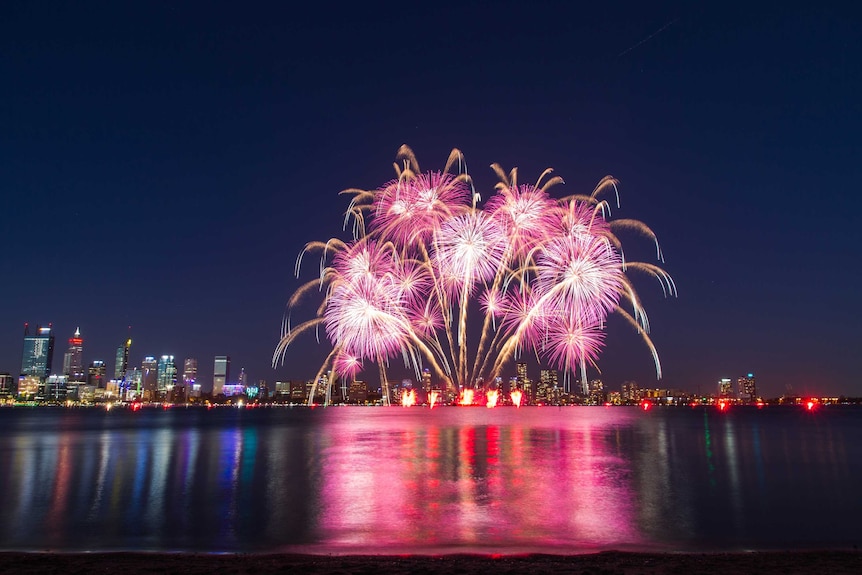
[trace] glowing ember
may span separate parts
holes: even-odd
[[[401,403],[403,407],[408,407],[416,405],[416,394],[415,390],[403,390],[401,396]]]
[[[519,408],[521,404],[523,398],[523,394],[520,389],[515,389],[510,392],[510,397],[512,402],[515,406]]]
[[[316,317],[293,327],[286,318],[272,364],[283,361],[288,346],[302,333],[324,330],[333,347],[313,381],[318,382],[324,374],[351,379],[370,361],[380,368],[384,402],[390,397],[385,371],[390,359],[401,357],[415,370],[418,380],[426,366],[448,389],[465,391],[461,404],[473,404],[464,389],[474,381],[495,381],[513,357],[530,352],[562,372],[567,383],[572,373],[585,381],[587,365],[594,365],[603,347],[608,314],[617,313],[638,331],[653,356],[657,377],[661,377],[660,363],[649,334],[649,323],[627,271],[641,272],[657,278],[666,296],[677,294],[672,278],[658,265],[624,259],[618,231],[634,231],[655,243],[657,259],[663,260],[654,232],[644,224],[632,219],[610,220],[609,195],[619,202],[615,178],[607,176],[590,195],[572,194],[555,201],[547,190],[563,181],[546,170],[534,185],[518,185],[516,169],[508,173],[495,164],[492,168],[501,180],[482,208],[459,151],[453,150],[443,171],[421,172],[413,151],[404,145],[397,154],[396,178],[375,190],[345,190],[351,196],[344,225],[353,224],[353,239],[308,243],[295,264],[298,275],[305,252],[321,253],[318,277],[302,285],[288,301],[292,311],[307,294],[323,293]],[[482,332],[477,342],[468,342],[468,310],[481,313]]]
[[[459,403],[461,405],[472,405],[474,402],[474,389],[467,388],[462,391]]]
[[[436,390],[431,390],[429,394],[429,404],[431,409],[433,409],[434,405],[437,403],[439,392]]]
[[[497,405],[499,397],[499,390],[488,390],[486,393],[486,408],[493,408]]]

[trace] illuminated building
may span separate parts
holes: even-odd
[[[291,380],[288,385],[289,399],[291,403],[304,403],[307,399],[308,393],[306,383],[300,380]]]
[[[723,378],[718,382],[719,390],[719,397],[725,399],[733,397],[733,386],[731,378]]]
[[[624,402],[633,403],[637,403],[643,398],[643,394],[639,388],[637,381],[625,381],[621,387],[621,398]]]
[[[185,395],[186,400],[191,397],[200,397],[200,387],[197,383],[197,360],[194,358],[186,358],[184,361],[184,367],[182,377],[182,385]]]
[[[82,361],[83,341],[78,327],[75,332],[72,338],[68,339],[69,347],[64,356],[63,374],[67,376],[69,382],[73,382],[80,383],[85,382],[85,374]]]
[[[230,360],[229,356],[215,356],[212,395],[216,396],[224,393],[224,387],[228,382],[230,370]]]
[[[29,335],[29,326],[25,323],[24,342],[22,361],[21,375],[28,376],[35,376],[44,380],[49,376],[53,359],[54,343],[54,338],[50,325],[46,328],[37,325],[35,334]]]
[[[106,367],[103,360],[94,360],[89,366],[88,370],[87,383],[95,388],[99,388],[104,389],[106,385]]]
[[[363,404],[367,401],[368,393],[367,382],[356,380],[350,384],[348,395],[348,403]]]
[[[115,364],[114,379],[121,380],[125,375],[128,364],[129,352],[132,341],[129,337],[124,343],[124,344],[117,348]]]
[[[14,398],[17,393],[16,379],[10,373],[0,373],[0,399]]]
[[[137,368],[127,368],[124,380],[125,399],[131,401],[131,400],[140,399],[142,395],[142,370]]]
[[[157,366],[157,391],[159,399],[168,399],[177,381],[177,368],[173,355],[163,355],[159,360]]]
[[[422,387],[426,393],[430,392],[431,388],[431,373],[429,368],[424,368],[422,374]]]
[[[23,375],[19,378],[17,395],[20,400],[27,401],[34,400],[39,392],[39,390],[42,380],[41,376],[33,375]]]
[[[237,384],[242,386],[247,388],[248,384],[247,375],[243,368],[242,367],[238,377]]]
[[[528,381],[527,376],[527,366],[526,362],[516,362],[516,384],[519,389],[524,390]]]
[[[50,375],[45,381],[42,387],[42,393],[38,394],[35,399],[51,403],[62,403],[66,401],[67,387],[67,377],[64,375]]]
[[[188,358],[184,360],[184,367],[182,379],[184,385],[187,389],[192,390],[197,381],[197,370],[198,372],[197,361],[195,358]]]
[[[537,391],[537,401],[541,401],[550,404],[555,404],[559,403],[560,397],[560,391],[558,383],[558,371],[551,369],[542,369],[540,373],[539,383]],[[538,389],[542,390],[540,393]]]
[[[157,398],[157,362],[153,356],[146,356],[141,364],[142,398],[145,401],[155,401]]]
[[[747,376],[738,378],[737,385],[738,394],[740,399],[746,402],[751,402],[757,400],[757,394],[755,377],[753,373],[748,373]]]
[[[603,404],[605,400],[604,386],[602,380],[598,379],[595,379],[589,382],[589,403],[595,405]]]

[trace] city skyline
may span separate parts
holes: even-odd
[[[351,235],[342,229],[346,187],[374,188],[392,177],[391,164],[401,144],[412,146],[424,170],[441,169],[451,148],[458,147],[481,196],[488,199],[497,180],[489,164],[517,169],[522,182],[534,182],[548,166],[565,181],[552,197],[588,192],[607,173],[619,179],[620,206],[612,205],[613,217],[643,220],[656,234],[680,297],[665,299],[648,277],[636,279],[662,365],[663,379],[655,383],[651,358],[633,329],[611,317],[598,366],[607,382],[639,381],[681,388],[754,372],[764,392],[862,396],[854,299],[859,272],[852,267],[862,228],[855,224],[862,173],[856,136],[862,126],[859,76],[852,69],[858,15],[816,7],[778,8],[623,3],[592,6],[506,4],[492,11],[468,1],[453,15],[445,7],[355,6],[330,14],[317,7],[259,6],[238,12],[226,2],[206,6],[108,5],[98,9],[57,4],[12,6],[0,26],[0,73],[13,81],[5,96],[0,172],[6,229],[0,259],[15,281],[0,282],[0,369],[15,374],[20,361],[23,323],[55,326],[54,372],[60,372],[67,340],[78,326],[84,338],[83,363],[104,360],[109,378],[115,371],[115,352],[132,336],[132,365],[147,355],[198,358],[202,378],[220,353],[256,381],[312,376],[331,348],[310,336],[290,349],[283,367],[269,367],[290,295],[302,284],[294,276],[295,260],[308,241]],[[653,247],[647,239],[625,237],[626,256],[649,261]],[[389,42],[357,41],[348,31],[355,26]],[[376,367],[368,363],[358,378],[376,378]],[[395,364],[391,375],[396,381],[410,373]]]

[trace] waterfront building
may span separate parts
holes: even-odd
[[[728,399],[733,397],[733,386],[731,378],[723,378],[718,381],[719,394],[719,398]]]
[[[143,401],[155,401],[157,398],[157,368],[158,364],[156,360],[153,356],[148,356],[144,358],[141,366],[142,394]]]
[[[308,393],[306,387],[306,383],[301,380],[291,380],[288,385],[289,401],[292,403],[303,403],[307,401]]]
[[[82,359],[83,351],[83,340],[81,337],[79,328],[76,328],[74,335],[68,341],[69,347],[64,356],[63,375],[67,376],[69,382],[81,383],[86,382]]]
[[[354,380],[349,387],[348,398],[348,402],[354,404],[363,404],[367,402],[368,396],[368,388],[366,382],[358,380]]]
[[[48,376],[40,387],[40,393],[37,393],[36,400],[51,403],[62,403],[66,401],[67,385],[67,377],[64,375],[58,375],[54,374]]]
[[[755,377],[753,373],[748,373],[746,376],[738,378],[737,385],[738,394],[740,399],[745,402],[752,402],[757,400],[757,394]]]
[[[229,382],[230,366],[230,356],[216,356],[214,362],[214,370],[212,394],[214,397],[218,395],[224,394],[224,386]]]
[[[42,377],[35,375],[23,375],[19,377],[17,396],[21,401],[34,401],[39,393],[42,382]]]
[[[124,344],[117,348],[115,362],[114,379],[122,380],[128,367],[129,353],[132,342],[131,338],[128,338],[124,343]]]
[[[157,392],[159,400],[169,399],[171,393],[177,382],[177,368],[173,355],[164,355],[160,357],[157,366]]]
[[[16,379],[10,373],[0,373],[0,401],[11,398],[14,398],[17,394],[17,388]]]
[[[100,360],[95,360],[88,366],[87,384],[92,386],[95,388],[99,388],[104,389],[106,385],[106,367],[104,361]]]
[[[605,400],[605,396],[603,382],[601,379],[594,379],[589,382],[589,403],[592,405],[599,405],[603,404]]]
[[[124,388],[124,399],[128,401],[133,401],[141,398],[143,389],[142,388],[142,369],[131,367],[126,370],[123,384]]]
[[[422,387],[426,394],[430,392],[432,388],[432,376],[429,368],[425,367],[422,372]]]
[[[558,404],[560,400],[561,392],[558,381],[558,372],[553,369],[544,369],[540,371],[539,388],[544,390],[544,394],[539,394],[537,389],[537,401],[549,404]]]
[[[197,359],[193,358],[186,358],[184,361],[184,366],[182,380],[185,387],[190,390],[193,389],[197,381],[197,374],[198,370]]]
[[[241,370],[238,377],[237,384],[247,388],[248,385],[248,380],[247,375],[243,367]]]
[[[625,381],[621,387],[621,398],[624,403],[638,403],[643,397],[642,391],[639,388],[637,381]]]
[[[29,324],[25,324],[24,339],[24,345],[22,359],[21,375],[28,376],[34,376],[44,380],[49,376],[53,360],[54,344],[54,337],[51,326],[47,327],[37,326],[34,334],[29,334]]]

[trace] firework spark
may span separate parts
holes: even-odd
[[[656,264],[626,261],[616,231],[632,230],[654,241],[659,261],[664,261],[653,230],[636,220],[609,220],[611,205],[601,196],[613,192],[618,206],[617,180],[606,176],[590,195],[573,195],[554,201],[547,189],[563,180],[546,170],[534,185],[518,185],[516,169],[507,174],[496,164],[492,166],[501,181],[482,209],[467,172],[449,173],[452,167],[464,168],[463,156],[454,149],[443,172],[421,172],[413,152],[404,145],[399,152],[395,179],[373,191],[351,189],[344,192],[353,195],[344,223],[353,222],[353,241],[311,242],[302,252],[321,251],[319,278],[300,287],[290,300],[291,309],[317,288],[323,296],[315,317],[292,328],[287,317],[272,363],[283,361],[287,347],[302,333],[323,327],[333,347],[315,381],[328,370],[352,380],[367,361],[379,366],[385,402],[389,396],[386,372],[392,359],[399,357],[418,374],[428,366],[451,391],[461,391],[461,403],[471,404],[474,386],[495,380],[510,360],[527,351],[564,372],[586,376],[587,366],[595,367],[604,342],[606,318],[616,312],[637,329],[653,355],[658,378],[661,372],[657,353],[649,337],[647,316],[627,274],[630,270],[655,276],[667,296],[677,294],[672,278]],[[477,312],[483,327],[478,342],[469,342],[468,321]],[[302,261],[302,253],[297,261],[297,275]]]

